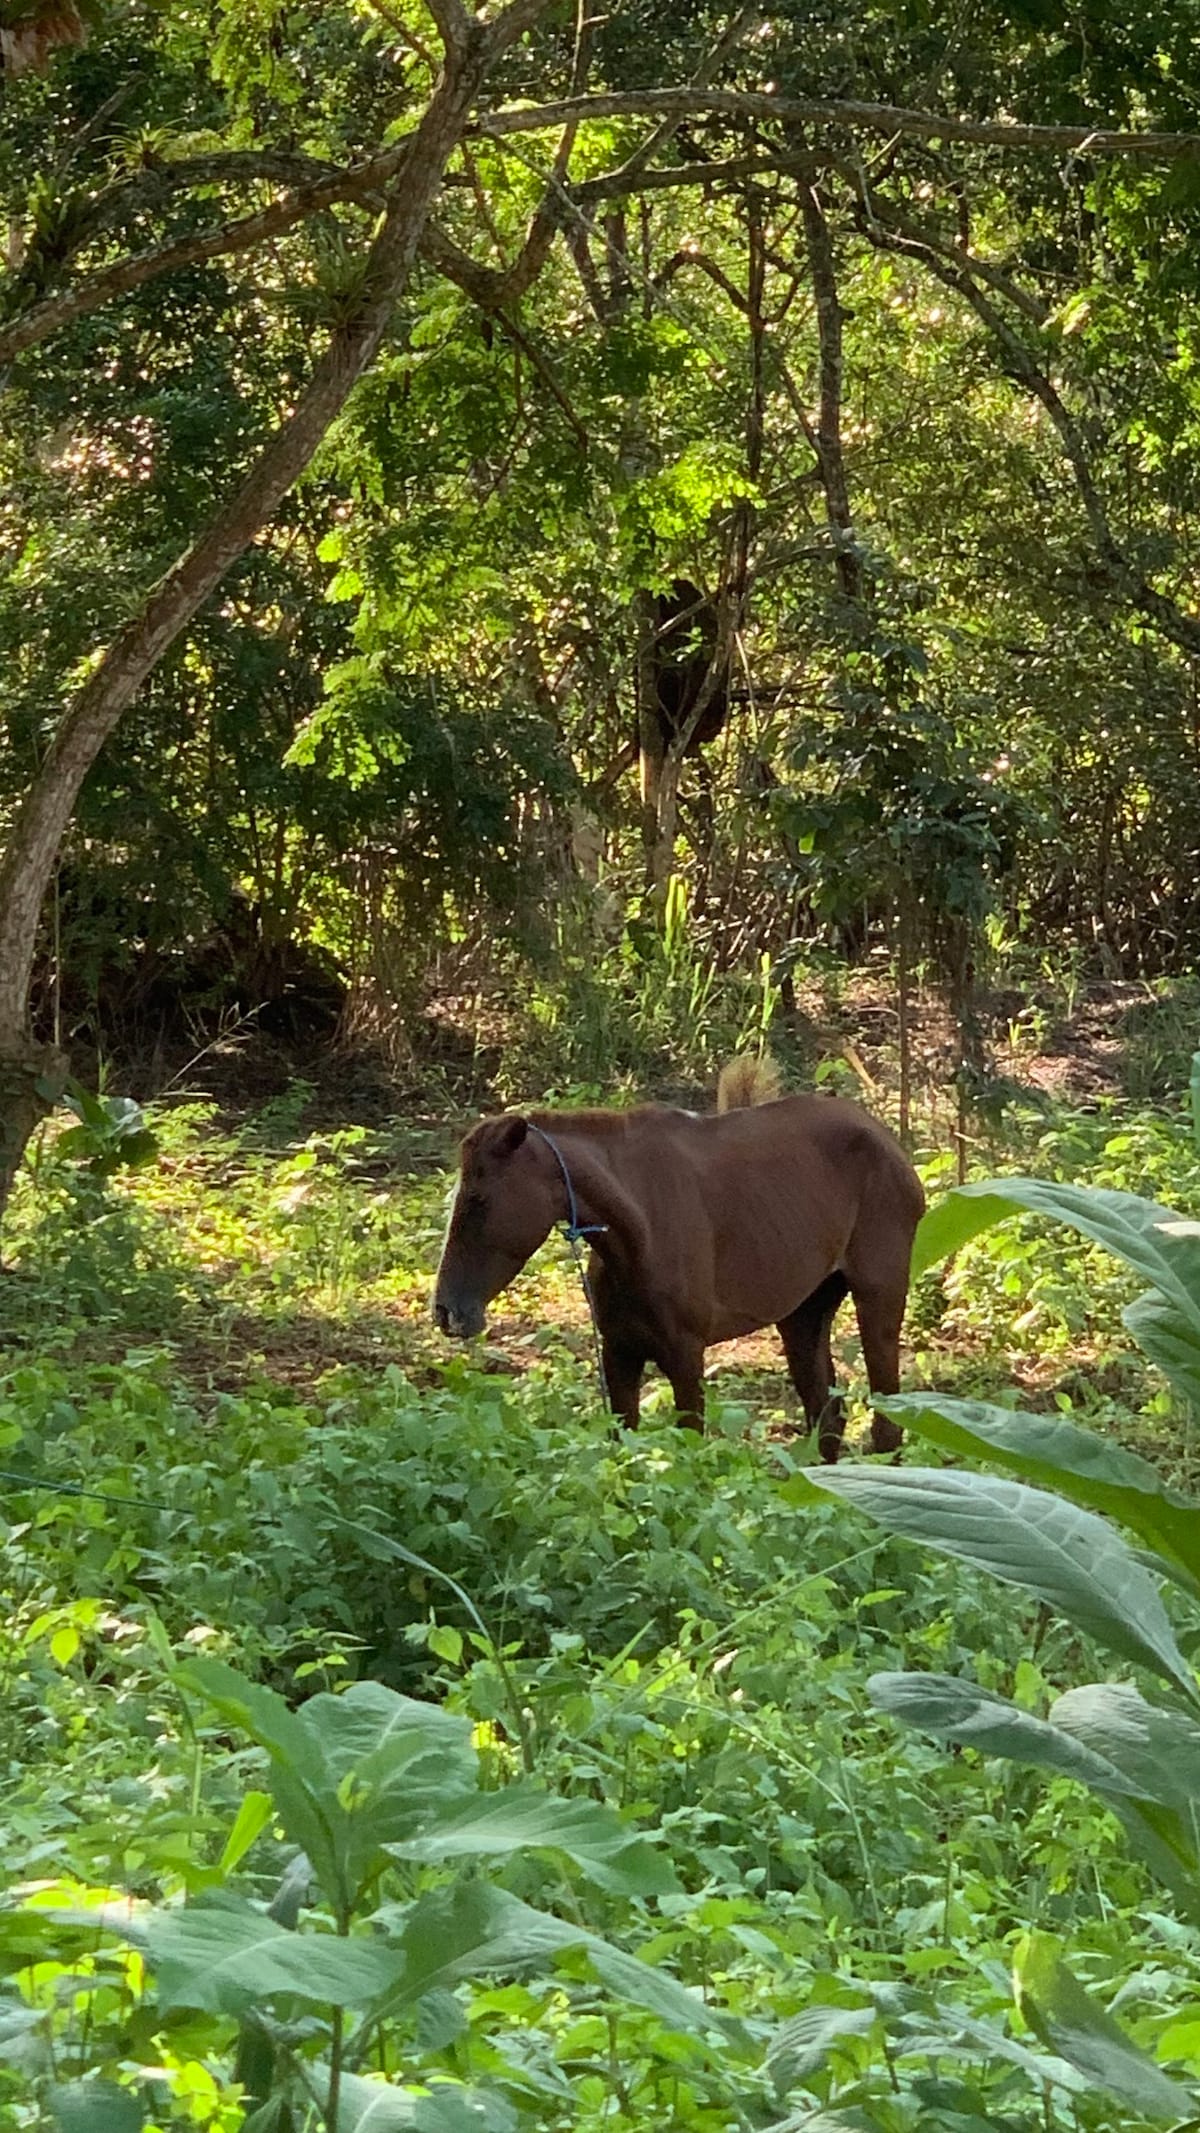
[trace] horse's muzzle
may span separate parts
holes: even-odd
[[[454,1304],[436,1296],[433,1305],[433,1316],[438,1329],[449,1338],[468,1341],[483,1332],[487,1317],[483,1307],[473,1302]]]

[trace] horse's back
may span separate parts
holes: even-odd
[[[833,1097],[799,1094],[755,1107],[679,1122],[677,1146],[691,1173],[704,1224],[714,1308],[710,1338],[719,1341],[788,1316],[835,1268],[871,1279],[905,1280],[913,1232],[923,1207],[923,1192],[908,1158],[890,1131],[855,1103]]]

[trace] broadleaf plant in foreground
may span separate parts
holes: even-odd
[[[844,1468],[811,1474],[813,1485],[859,1507],[893,1532],[958,1557],[1028,1592],[1088,1637],[1151,1676],[1153,1700],[1128,1680],[1085,1684],[1057,1698],[1043,1717],[968,1680],[933,1672],[877,1672],[867,1684],[876,1707],[937,1737],[1087,1785],[1114,1812],[1147,1865],[1193,1922],[1200,1922],[1200,1689],[1175,1637],[1154,1573],[1200,1594],[1200,1505],[1165,1486],[1147,1462],[1062,1418],[1024,1414],[980,1402],[919,1394],[886,1403],[907,1427],[953,1455],[976,1455],[1009,1471],[1001,1475],[955,1468]],[[1021,1211],[1052,1215],[1113,1252],[1154,1285],[1125,1312],[1126,1324],[1185,1401],[1200,1400],[1200,1226],[1133,1194],[1016,1178],[959,1187],[929,1211],[915,1241],[914,1271],[921,1271],[994,1223]],[[1197,2111],[1196,2094],[1151,2062],[1069,1971],[1051,1939],[1035,1932],[1021,1942],[1012,1969],[1015,1999],[1027,2026],[1090,2085],[1151,2118],[1184,2119]],[[1113,1520],[1137,1536],[1143,1548],[1135,1553]]]

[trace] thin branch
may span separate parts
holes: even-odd
[[[888,229],[894,234],[904,237],[919,248],[924,248],[982,281],[1022,312],[1036,327],[1043,328],[1049,316],[1049,307],[1037,296],[1026,290],[1002,269],[960,243],[952,243],[922,223],[914,222],[889,202],[882,211]],[[860,207],[860,225],[870,234],[869,224],[881,213],[860,169],[839,163],[833,166],[854,188]]]
[[[1149,160],[1200,159],[1200,133],[1161,131],[1134,132],[1031,124],[1006,120],[974,120],[855,100],[791,98],[763,92],[682,87],[670,89],[599,92],[537,106],[501,110],[477,119],[474,130],[493,138],[547,129],[576,120],[629,116],[698,117],[708,115],[802,124],[829,123],[851,130],[1007,148],[1022,148],[1059,154],[1140,158]]]
[[[866,590],[861,556],[856,543],[841,431],[843,363],[843,314],[837,286],[833,248],[825,215],[813,182],[803,189],[802,204],[818,331],[819,369],[819,402],[815,441],[825,494],[829,527],[834,544],[837,575],[845,598],[854,604],[862,601]]]
[[[549,5],[551,0],[510,0],[510,4],[489,25],[486,32],[489,65],[534,27]]]
[[[759,177],[796,174],[809,168],[815,158],[809,155],[784,154],[775,156],[753,155],[720,161],[700,158],[690,163],[630,173],[628,164],[577,183],[571,187],[571,199],[580,208],[592,202],[629,194],[680,187],[736,184]],[[816,160],[821,164],[827,160],[817,151]]]
[[[430,48],[404,20],[402,16],[384,0],[367,0],[370,6],[395,34],[402,44],[436,72],[438,63],[437,58]]]
[[[710,51],[703,57],[692,76],[689,86],[694,89],[707,88],[715,72],[746,35],[761,19],[757,0],[746,0]],[[682,121],[681,115],[662,121],[613,176],[628,181],[636,179],[660,150],[675,136]]]
[[[147,162],[134,173],[111,184],[86,204],[73,209],[68,238],[73,251],[104,229],[120,222],[125,214],[141,213],[164,202],[174,193],[193,186],[269,183],[297,187],[317,182],[335,168],[321,160],[289,152],[269,149],[214,152],[208,155]]]
[[[713,259],[698,249],[685,247],[676,252],[653,279],[653,287],[660,293],[683,267],[695,266],[707,275],[743,315],[749,315],[749,300]]]
[[[33,305],[6,328],[0,328],[0,367],[87,314],[165,274],[217,257],[235,254],[281,234],[334,203],[374,193],[396,172],[396,149],[353,172],[337,172],[320,183],[281,197],[267,208],[244,218],[156,246],[107,267]],[[401,164],[409,146],[406,141],[400,153]]]
[[[560,221],[570,162],[578,130],[577,122],[570,122],[563,131],[543,194],[529,224],[521,249],[504,275],[504,301],[518,300],[532,285],[544,266]],[[571,94],[578,97],[584,90],[590,58],[592,21],[587,12],[588,0],[577,0],[576,29],[572,65]]]
[[[1118,543],[1112,531],[1082,431],[1046,370],[967,270],[969,262],[955,263],[907,235],[890,234],[882,223],[869,233],[876,246],[919,258],[930,273],[965,300],[991,335],[1006,373],[1042,405],[1056,431],[1071,471],[1105,579],[1131,606],[1152,622],[1168,640],[1193,658],[1200,654],[1200,620],[1180,607],[1176,601],[1149,584]]]
[[[431,223],[427,227],[422,243],[422,256],[449,280],[461,288],[525,355],[572,428],[582,449],[587,450],[589,443],[588,432],[554,373],[548,359],[504,308],[503,277],[476,263],[441,230]]]

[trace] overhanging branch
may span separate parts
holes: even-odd
[[[1170,596],[1149,583],[1116,540],[1081,428],[1050,375],[1026,341],[1002,314],[971,269],[978,262],[956,259],[950,248],[936,248],[906,230],[889,230],[887,212],[875,206],[864,228],[875,245],[919,259],[929,272],[968,303],[987,331],[1008,376],[1041,404],[1053,425],[1072,474],[1102,574],[1112,590],[1190,657],[1200,657],[1200,619],[1187,612]],[[993,269],[992,280],[1004,279]]]
[[[575,121],[616,117],[678,118],[720,116],[786,124],[832,124],[853,132],[866,131],[886,136],[907,135],[923,139],[1083,156],[1124,157],[1147,160],[1200,159],[1200,133],[1164,131],[1133,132],[1079,127],[1041,125],[1005,120],[976,120],[857,100],[791,98],[764,92],[684,87],[670,89],[600,92],[541,105],[501,110],[477,119],[473,131],[493,138],[554,128]]]

